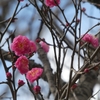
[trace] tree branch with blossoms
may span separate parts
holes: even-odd
[[[5,84],[7,85],[10,91],[13,100],[17,100],[18,92],[19,94],[19,90],[23,85],[23,88],[26,84],[30,92],[35,100],[45,100],[45,97],[42,92],[41,82],[41,78],[48,83],[48,87],[49,91],[47,98],[49,98],[51,94],[52,95],[54,100],[87,100],[91,98],[93,94],[93,89],[97,82],[99,73],[100,61],[99,57],[100,57],[99,51],[100,51],[100,36],[99,32],[98,34],[94,36],[89,33],[91,30],[98,26],[100,26],[100,22],[91,27],[83,34],[81,33],[82,25],[82,19],[83,13],[89,18],[97,19],[98,20],[100,18],[96,18],[89,16],[85,13],[86,9],[81,6],[82,1],[80,0],[79,1],[75,0],[71,0],[71,2],[75,11],[75,15],[73,16],[71,21],[69,21],[66,15],[65,10],[60,4],[62,0],[28,0],[29,2],[19,9],[20,4],[26,1],[22,0],[18,0],[17,3],[15,10],[10,20],[1,21],[1,24],[7,22],[7,24],[5,28],[1,33],[0,42],[0,54],[1,62],[3,66],[3,70],[5,71],[6,80],[0,82],[0,85]],[[6,35],[9,28],[12,23],[13,19],[19,14],[21,10],[31,5],[38,13],[37,15],[38,15],[41,21],[39,31],[38,29],[37,36],[34,41],[29,39],[28,37],[21,34],[17,35],[15,35],[15,30],[12,35],[11,33],[8,37],[4,42],[3,44],[2,44],[4,36]],[[68,82],[64,82],[62,78],[62,76],[64,69],[67,65],[66,62],[66,58],[69,58],[69,51],[71,52],[70,55],[70,62],[69,69],[68,68],[69,75],[66,77],[70,77],[69,78]],[[46,28],[48,28],[49,31],[48,36],[49,34],[52,40],[52,43],[49,43],[49,40],[46,40],[46,37],[42,38],[41,37],[42,30],[44,24]],[[52,54],[53,56],[53,60],[51,64],[48,54],[51,48],[53,48]],[[33,58],[37,53],[39,58],[41,62],[41,64],[40,64],[34,61],[37,60]],[[24,81],[20,76],[17,80],[16,73],[22,76],[24,76]],[[7,42],[8,51],[4,50],[3,48],[6,44]],[[77,59],[78,64],[76,67],[73,62]],[[6,60],[10,62],[12,62],[11,63],[10,67],[7,63]],[[53,67],[54,65],[56,69],[54,73],[53,71]],[[82,65],[80,64],[81,62],[81,57],[83,61]],[[55,6],[56,10],[54,11],[53,7],[54,8]],[[61,17],[61,19],[59,15],[63,16]],[[52,63],[54,63],[53,65],[52,67]],[[76,57],[75,57],[77,54],[77,58]],[[72,39],[70,37],[71,35]]]

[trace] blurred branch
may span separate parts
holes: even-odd
[[[3,37],[5,34],[11,23],[14,18],[15,15],[19,6],[20,2],[19,0],[16,6],[15,10],[13,14],[6,27],[2,33],[1,37],[0,38],[0,43],[2,41]]]
[[[47,56],[47,55],[44,51],[40,46],[41,45],[37,44],[38,45],[38,49],[39,59],[42,61],[44,69],[44,73],[45,73],[50,87],[51,92],[55,95],[56,93],[56,88],[54,80],[54,75],[52,74],[52,70],[48,59]]]
[[[92,70],[91,71],[82,75],[81,76],[79,80],[80,80],[78,84],[77,82],[77,88],[75,88],[74,93],[75,91],[75,95],[76,95],[78,100],[88,100],[88,98],[92,95],[93,91],[93,88],[94,86],[97,82],[98,71]],[[70,93],[70,98],[68,99],[72,100],[75,100],[74,96],[71,94]],[[90,85],[90,83],[91,83],[91,84]]]

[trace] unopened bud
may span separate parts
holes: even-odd
[[[37,94],[40,92],[41,88],[40,86],[36,85],[37,86],[33,87],[33,91]]]
[[[22,80],[19,80],[18,83],[19,88],[20,87],[24,85],[26,83]]]
[[[7,72],[6,75],[8,79],[11,79],[12,78],[12,74],[9,72]]]

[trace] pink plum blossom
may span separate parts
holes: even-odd
[[[37,47],[35,43],[36,42],[30,41],[30,53],[33,53],[37,51]]]
[[[20,87],[24,85],[26,83],[24,81],[19,79],[18,82],[18,86]]]
[[[98,38],[97,38],[90,34],[85,34],[82,39],[84,43],[85,42],[86,42],[90,44],[94,47],[95,47],[95,48],[99,46],[99,43]]]
[[[98,38],[94,37],[92,43],[90,43],[94,46],[92,47],[96,47],[95,48],[99,46],[99,43]]]
[[[20,56],[15,63],[15,67],[18,69],[21,74],[26,74],[27,73],[29,69],[29,64],[28,66],[29,62],[29,60],[25,57],[27,56]]]
[[[43,49],[46,53],[49,51],[49,45],[46,43],[42,41],[41,40],[40,44]]]
[[[31,70],[26,73],[26,77],[31,83],[34,82],[34,81],[39,79],[43,72],[43,69],[41,68],[32,68]]]
[[[92,43],[93,40],[93,36],[90,34],[85,34],[82,39],[84,42]]]
[[[41,88],[40,86],[36,85],[37,86],[33,87],[33,91],[37,94],[40,92]]]
[[[46,6],[51,7],[56,6],[60,4],[60,0],[45,0],[45,2]]]
[[[17,56],[27,55],[28,54],[36,52],[37,48],[35,42],[31,41],[25,36],[20,35],[16,37],[15,37],[12,44],[11,45],[11,50],[14,51]]]
[[[18,35],[20,36],[15,37],[12,44],[11,45],[11,50],[14,51],[17,56],[25,55],[25,54],[29,53],[30,49],[30,43],[29,39],[25,36]]]

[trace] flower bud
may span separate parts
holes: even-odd
[[[6,75],[8,79],[11,79],[12,78],[12,74],[9,72],[7,72]]]
[[[19,80],[18,83],[19,88],[20,87],[24,85],[26,83],[22,80]]]
[[[73,91],[77,86],[76,82],[75,84],[72,85],[71,88]]]
[[[88,73],[89,71],[88,67],[87,69],[86,67],[84,70],[84,73]]]
[[[83,7],[81,10],[83,11],[81,12],[85,12],[86,10],[87,9]]]
[[[33,87],[33,91],[37,94],[40,92],[41,88],[40,86],[36,85],[37,86]]]

